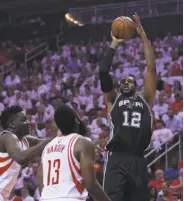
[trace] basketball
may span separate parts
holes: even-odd
[[[121,16],[121,17],[116,18],[113,22],[111,26],[111,30],[113,35],[114,36],[118,39],[130,39],[134,36],[135,30],[135,25],[134,21],[130,18],[125,16]]]

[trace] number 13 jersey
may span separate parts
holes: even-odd
[[[41,200],[48,200],[66,198],[70,198],[71,200],[75,199],[86,200],[88,193],[86,189],[82,185],[82,179],[80,171],[80,163],[76,159],[74,155],[74,147],[76,140],[81,136],[77,134],[71,134],[67,136],[58,137],[54,138],[45,148],[42,155],[42,159],[43,177],[43,189],[41,195]]]
[[[107,144],[107,148],[112,149],[112,151],[120,151],[134,154],[139,155],[143,155],[144,150],[147,148],[150,142],[152,131],[152,114],[149,106],[145,100],[142,96],[137,94],[134,98],[123,97],[122,94],[118,94],[118,95],[109,113],[109,118],[111,126],[111,132],[110,137],[109,144]]]

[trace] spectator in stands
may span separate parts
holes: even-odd
[[[52,105],[50,104],[49,103],[47,99],[44,99],[43,102],[44,108],[45,106],[45,111],[50,117],[51,118],[53,119],[54,111],[54,109]]]
[[[162,189],[158,194],[158,201],[170,201],[170,195],[169,186],[168,185],[164,185]]]
[[[92,119],[91,126],[93,127],[97,127],[97,120],[100,119],[101,119],[101,122],[106,125],[107,125],[107,120],[104,116],[103,112],[102,111],[98,111],[97,114],[97,119],[96,117],[93,121]]]
[[[52,116],[47,114],[45,111],[45,107],[43,105],[39,105],[41,106],[38,106],[38,111],[37,109],[38,113],[32,118],[39,124],[44,124],[48,121],[50,121],[48,120],[52,121]]]
[[[86,109],[87,114],[92,117],[90,118],[93,119],[98,115],[96,114],[100,111],[102,111],[102,109],[99,105],[98,100],[96,96],[94,96],[92,100],[92,102]]]
[[[33,173],[32,167],[32,163],[30,163],[27,167],[22,170],[23,176],[29,178],[30,178]]]
[[[168,104],[166,103],[164,103],[164,97],[160,95],[159,97],[159,101],[158,104],[154,105],[153,108],[154,113],[160,116],[161,116],[167,113],[168,109]]]
[[[25,111],[29,109],[32,109],[33,107],[31,100],[29,98],[27,93],[25,93],[24,95],[23,93],[21,100],[20,99],[19,104]]]
[[[30,192],[32,190],[32,186],[30,177],[24,177],[23,182],[23,188],[25,188],[29,190]],[[22,189],[21,187],[20,191]],[[20,192],[16,193],[19,194],[19,193]]]
[[[172,192],[176,194],[183,195],[183,169],[180,169],[178,177],[171,183],[170,188]]]
[[[178,166],[178,163],[176,159],[174,157],[172,160],[172,167],[166,170],[165,171],[164,175],[168,182],[172,182],[174,180],[178,178],[180,169]]]
[[[182,197],[181,196],[177,194],[173,194],[171,197],[171,201],[180,201]]]
[[[37,178],[38,164],[37,162],[33,162],[32,167],[32,174],[30,178],[31,180],[32,188],[35,189],[37,188]]]
[[[176,94],[175,97],[175,102],[171,104],[171,106],[173,109],[175,114],[176,114],[182,110],[183,108],[183,101],[180,95],[181,94]]]
[[[16,105],[21,106],[21,101],[22,101],[21,97],[21,93],[22,92],[18,91],[14,94],[16,95],[9,101],[9,106],[11,106]]]
[[[5,79],[5,84],[8,86],[13,86],[21,83],[20,77],[16,74],[15,73],[13,70],[10,74],[11,75],[8,75]]]
[[[41,95],[38,90],[38,85],[37,85],[33,83],[32,86],[32,88],[30,89],[32,89],[29,94],[29,98],[33,101],[35,102],[40,100],[41,96]]]
[[[91,93],[95,95],[101,95],[102,94],[101,91],[99,82],[98,78],[95,78],[91,87]]]
[[[164,185],[168,183],[167,182],[164,178],[164,174],[163,170],[159,169],[155,171],[155,179],[150,181],[148,184],[148,186],[154,187],[156,188],[158,192],[163,189]]]
[[[34,201],[34,198],[31,196],[30,195],[29,190],[27,188],[23,188],[21,191],[21,195],[22,201]]]
[[[182,129],[181,121],[180,121],[176,115],[175,115],[172,107],[169,107],[168,112],[168,114],[165,114],[162,119],[164,122],[167,128],[172,129],[170,130],[174,133],[178,131],[181,131]]]
[[[177,61],[177,57],[174,57],[173,59],[173,63],[172,63],[168,73],[168,76],[181,76],[182,74],[182,70],[180,65]]]
[[[171,104],[175,102],[175,96],[172,92],[172,89],[168,86],[169,87],[165,87],[166,97],[166,102],[169,104]]]
[[[164,86],[164,80],[163,82],[160,72],[157,77],[157,90],[159,91],[163,90]],[[159,72],[159,71],[158,70],[158,72]]]
[[[4,99],[3,103],[7,106],[11,106],[9,105],[11,100],[14,99],[14,94],[12,89],[10,88],[8,88],[8,90],[3,92],[3,94],[2,94],[4,98]]]
[[[163,201],[169,201],[171,198],[170,191],[168,183],[167,185],[164,185],[163,188],[158,194],[159,196],[159,194],[163,196],[162,197]]]
[[[173,89],[173,93],[175,94],[179,94],[177,93],[182,94],[183,93],[182,88],[182,86],[180,82],[179,81],[175,81],[174,84]]]
[[[162,149],[161,144],[167,142],[171,142],[173,140],[173,136],[174,136],[171,130],[165,127],[165,125],[163,121],[162,120],[158,120],[156,124],[157,129],[155,130],[154,131],[152,135],[152,140],[153,148],[155,148],[159,150]]]
[[[50,132],[51,132],[52,127],[52,123],[49,121],[48,120],[45,124],[45,127],[41,130],[39,134],[38,134],[40,138],[44,138],[48,137]]]
[[[157,197],[158,197],[157,193],[157,189],[154,187],[150,186],[149,188],[148,186],[149,192],[149,201],[157,201]]]

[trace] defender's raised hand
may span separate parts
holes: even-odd
[[[144,34],[145,36],[145,32],[143,28],[141,23],[140,18],[136,12],[133,16],[133,18],[135,22],[136,29],[138,34],[140,35]]]

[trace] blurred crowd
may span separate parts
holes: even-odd
[[[20,41],[17,43],[13,43],[13,42],[9,40],[10,41],[5,41],[0,44],[0,65],[4,65],[8,63],[9,61],[16,60],[18,57],[21,61],[22,60],[23,62],[24,54],[29,51],[35,47],[40,44],[40,40],[39,38],[35,38],[37,39],[26,41]],[[21,56],[21,59],[20,58]]]
[[[98,74],[99,63],[110,43],[111,42],[104,40],[100,42],[90,42],[87,44],[66,44],[54,52],[50,51],[40,60],[33,60],[28,69],[25,69],[23,63],[9,74],[5,75],[0,87],[0,112],[7,106],[18,105],[26,110],[28,118],[32,123],[32,134],[41,138],[49,137],[53,131],[53,120],[54,110],[58,99],[72,106],[77,112],[88,128],[88,135],[96,144],[96,146],[104,147],[109,135],[110,130],[108,121],[106,108],[100,86]],[[183,84],[182,80],[183,68],[183,36],[173,36],[169,33],[164,39],[157,38],[152,43],[155,53],[158,76],[157,92],[154,105],[152,107],[154,117],[153,132],[151,143],[151,147],[160,152],[163,148],[162,144],[169,141],[171,144],[175,138],[176,133],[183,131]],[[143,48],[140,38],[134,38],[119,46],[115,54],[112,65],[111,72],[115,87],[118,87],[120,79],[130,74],[136,77],[138,85],[138,90],[141,91],[144,83],[144,74],[146,70],[146,65]],[[182,193],[182,164],[176,165],[164,172],[163,170],[156,170],[154,179],[149,183],[150,193],[150,201],[158,200],[159,201],[165,200],[178,201]],[[39,193],[37,187],[36,175],[39,162],[39,158],[21,171],[14,190],[17,195],[21,195],[23,201],[39,200]],[[96,149],[96,162],[94,167],[97,173],[97,177],[102,180],[103,159],[104,153]],[[10,47],[11,41],[2,44],[1,47]],[[0,52],[4,52],[4,48],[0,48]],[[59,131],[56,132],[60,135]]]

